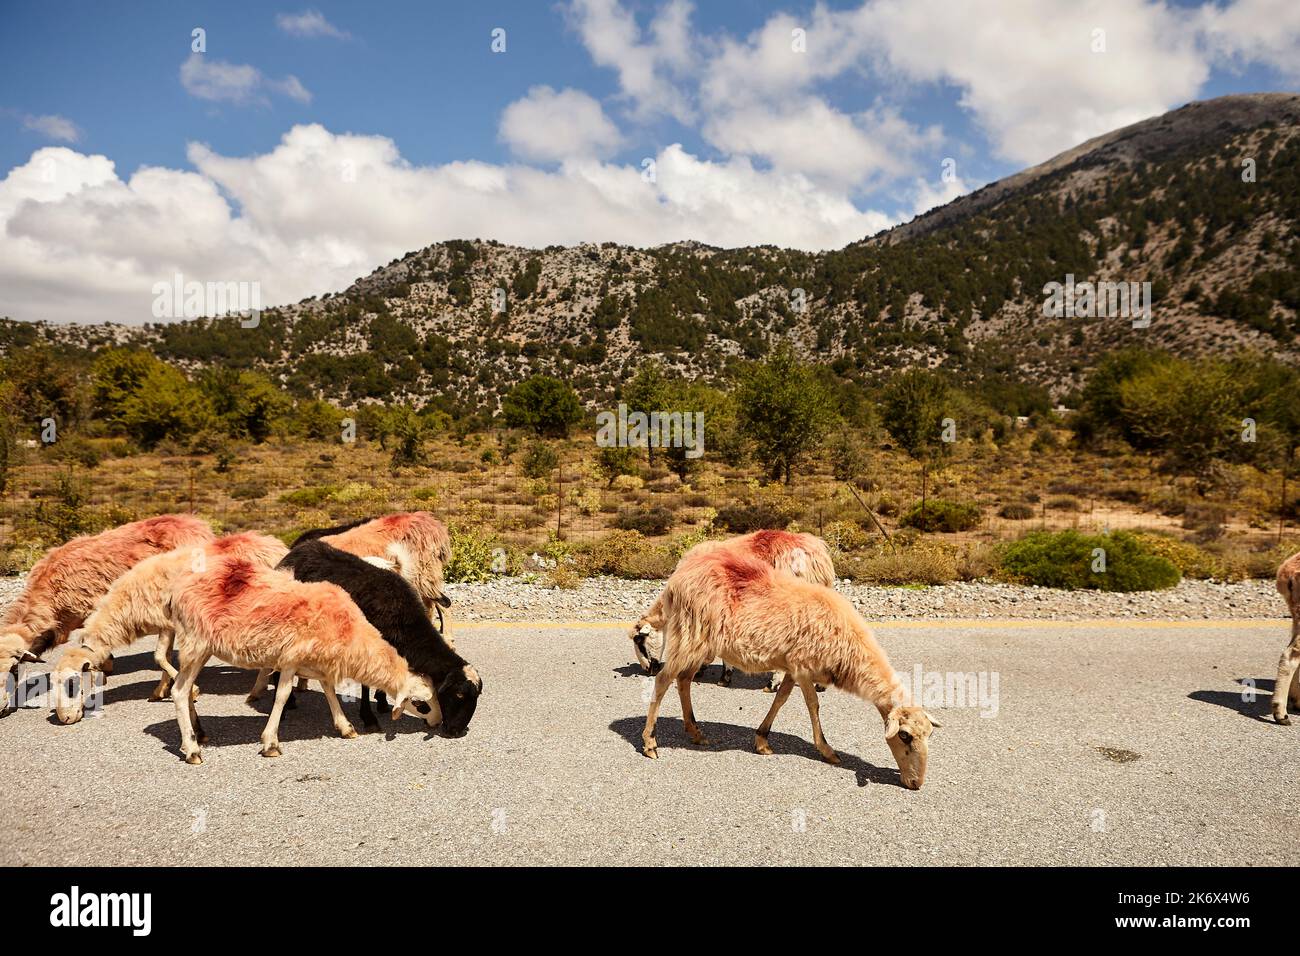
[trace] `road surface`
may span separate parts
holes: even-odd
[[[243,699],[252,675],[214,663],[204,670],[199,711],[211,738],[199,768],[180,762],[173,706],[145,700],[156,679],[146,640],[118,660],[101,715],[64,728],[43,709],[25,708],[0,721],[0,865],[79,864],[1155,864],[1300,864],[1295,824],[1300,806],[1300,722],[1285,728],[1262,719],[1288,624],[1280,620],[1227,622],[1104,621],[1055,624],[1029,621],[880,624],[876,630],[898,671],[984,674],[984,698],[932,709],[944,725],[932,738],[928,780],[919,793],[901,787],[874,709],[834,689],[823,697],[822,718],[828,739],[844,760],[838,768],[818,760],[800,695],[792,695],[770,736],[774,757],[752,752],[753,730],[772,701],[755,677],[739,676],[731,689],[716,686],[716,665],[694,686],[694,707],[712,744],[702,750],[685,741],[675,692],[667,695],[658,730],[659,761],[639,754],[647,681],[634,671],[623,624],[464,623],[456,630],[458,647],[485,678],[484,696],[468,737],[430,736],[414,718],[384,722],[384,735],[336,738],[322,696],[309,692],[281,724],[282,758],[259,757],[258,739],[271,698],[251,709]]]

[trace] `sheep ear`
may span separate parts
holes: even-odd
[[[936,718],[927,711],[924,711],[925,715],[930,722],[933,728],[940,728],[942,725]]]
[[[394,721],[399,720],[403,713],[408,698],[404,695],[395,700],[390,718]]]
[[[84,661],[81,667],[81,671],[84,672],[90,671],[92,668],[91,662],[88,660]]]
[[[24,651],[18,659],[22,662],[31,663],[44,663],[43,659],[30,651]]]
[[[887,740],[897,735],[900,729],[900,724],[897,716],[892,714],[886,719],[886,728],[885,737]]]

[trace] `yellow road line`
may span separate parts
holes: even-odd
[[[1193,620],[1110,618],[1064,621],[1025,619],[936,619],[930,620],[902,619],[870,621],[873,626],[889,627],[936,628],[945,627],[1010,629],[1019,628],[1089,628],[1102,627],[1151,628],[1280,628],[1289,624],[1287,618],[1276,619],[1245,619]],[[622,620],[590,621],[559,621],[495,620],[449,621],[449,631],[508,627],[523,627],[541,630],[563,629],[567,630],[582,629],[600,630],[614,628],[630,628],[634,620],[630,618]]]

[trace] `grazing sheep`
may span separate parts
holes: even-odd
[[[414,671],[429,677],[435,687],[445,733],[461,737],[467,730],[483,686],[474,668],[448,645],[430,619],[414,587],[396,573],[373,566],[371,562],[330,546],[320,539],[292,549],[279,564],[279,568],[291,572],[297,581],[332,582],[345,590],[368,620],[396,648]],[[364,687],[360,711],[363,723],[369,730],[379,726],[370,707],[370,688]],[[387,706],[381,689],[378,700],[381,709]]]
[[[427,511],[392,514],[378,518],[360,520],[331,528],[306,531],[295,540],[292,549],[317,540],[360,557],[378,557],[393,561],[398,572],[413,585],[431,614],[436,604],[448,609],[451,603],[444,590],[443,571],[451,556],[450,537],[445,525]]]
[[[1271,707],[1273,717],[1279,724],[1288,725],[1292,722],[1287,713],[1287,700],[1300,709],[1300,551],[1282,563],[1277,574],[1276,586],[1286,602],[1292,618],[1291,638],[1280,659]]]
[[[392,719],[397,719],[408,704],[429,703],[426,721],[432,726],[440,720],[434,690],[427,677],[412,672],[396,649],[371,625],[344,590],[330,583],[301,583],[282,570],[262,568],[245,559],[220,558],[210,562],[207,571],[182,576],[171,593],[170,612],[180,656],[180,668],[173,690],[184,760],[192,765],[202,763],[200,743],[206,742],[190,691],[208,657],[215,656],[236,666],[250,669],[275,668],[283,675],[272,711],[261,737],[263,757],[279,757],[278,723],[297,674],[321,682],[336,730],[347,739],[357,734],[344,715],[332,688],[346,679],[382,689],[396,700]]]
[[[846,598],[830,588],[804,581],[755,558],[723,549],[714,549],[684,559],[668,582],[663,599],[665,658],[657,678],[643,736],[644,754],[657,758],[654,726],[662,698],[670,682],[677,681],[686,731],[696,745],[707,743],[695,719],[690,699],[691,678],[701,664],[718,657],[749,672],[781,668],[786,674],[770,709],[756,733],[755,748],[760,754],[771,754],[767,739],[774,719],[795,684],[801,688],[811,719],[814,743],[826,761],[838,764],[839,759],[822,734],[815,681],[853,693],[875,706],[885,723],[885,736],[906,787],[918,790],[924,782],[930,731],[939,724],[919,706],[909,705],[907,691],[863,620]]]
[[[114,651],[123,649],[142,636],[153,633],[159,635],[153,658],[164,673],[149,699],[156,702],[168,697],[177,672],[168,659],[174,637],[166,608],[172,586],[182,574],[201,571],[212,558],[241,557],[265,567],[273,567],[289,550],[278,538],[247,532],[222,537],[205,544],[184,547],[145,559],[115,581],[80,630],[81,646],[66,652],[52,674],[57,719],[64,724],[76,723],[84,715],[83,676],[98,669]]]
[[[781,530],[761,530],[722,541],[707,541],[695,546],[683,556],[683,561],[689,555],[717,549],[726,549],[757,558],[778,569],[828,587],[834,587],[835,575],[833,561],[828,547],[823,540],[809,533],[798,533]],[[658,672],[657,654],[661,656],[663,646],[661,596],[650,609],[634,626],[631,635],[637,660],[646,672],[652,675]],[[770,675],[765,691],[775,692],[786,676],[778,670]],[[732,680],[733,669],[724,662],[720,683],[728,687]]]
[[[213,533],[204,521],[189,515],[167,514],[127,524],[98,534],[76,538],[52,550],[32,567],[21,594],[0,619],[0,673],[9,678],[0,689],[0,715],[10,711],[9,683],[18,684],[20,662],[39,662],[42,651],[65,642],[72,631],[79,628],[114,581],[141,560],[182,546],[203,544],[213,539]]]

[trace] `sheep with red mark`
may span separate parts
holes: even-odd
[[[0,688],[0,715],[9,711],[11,700],[9,686],[17,684],[21,662],[40,662],[40,654],[49,648],[66,642],[71,632],[80,627],[115,580],[144,559],[183,546],[203,544],[213,539],[213,533],[206,523],[192,515],[168,514],[134,522],[98,534],[76,538],[54,549],[34,565],[28,575],[23,591],[0,619],[0,674],[7,675],[5,687]]]
[[[832,589],[797,578],[756,558],[724,549],[714,549],[685,557],[665,587],[662,606],[666,654],[655,685],[643,735],[643,752],[650,757],[658,757],[654,728],[660,704],[670,682],[677,682],[686,732],[697,745],[708,743],[695,720],[690,698],[691,679],[701,665],[717,657],[749,672],[777,669],[787,672],[769,711],[755,734],[755,751],[770,755],[767,738],[776,716],[796,683],[800,687],[811,718],[814,744],[827,762],[840,762],[822,733],[814,681],[844,690],[869,702],[878,710],[885,725],[885,737],[906,787],[919,790],[925,780],[929,736],[938,723],[919,706],[910,704],[908,692],[866,624],[847,599]]]
[[[450,536],[444,524],[427,511],[392,514],[378,518],[359,519],[333,527],[307,530],[298,536],[290,550],[316,540],[376,564],[382,561],[388,569],[396,571],[413,585],[431,617],[436,611],[439,629],[448,645],[454,648],[454,642],[446,632],[442,609],[452,605],[445,592],[443,572],[451,557]],[[266,689],[269,678],[272,688],[278,687],[279,675],[260,671],[248,696],[251,703]],[[286,709],[296,709],[296,697],[292,691]]]
[[[1279,568],[1275,585],[1286,602],[1292,618],[1291,637],[1280,659],[1271,704],[1272,716],[1278,724],[1288,725],[1292,722],[1287,712],[1287,701],[1300,710],[1300,553],[1296,553],[1283,562]]]
[[[442,720],[430,679],[411,672],[402,656],[369,622],[344,590],[333,584],[299,582],[284,571],[264,568],[244,559],[215,559],[205,572],[183,575],[171,591],[170,612],[180,656],[180,668],[172,693],[180,730],[182,755],[188,764],[202,763],[201,744],[206,741],[190,691],[206,661],[213,656],[236,666],[249,669],[274,668],[282,675],[271,714],[261,736],[262,756],[279,757],[278,725],[295,677],[301,676],[321,682],[336,730],[347,739],[357,734],[344,715],[332,688],[347,679],[381,689],[394,700],[393,720],[409,705],[428,704],[425,720],[432,726]]]
[[[834,564],[828,545],[815,535],[781,530],[762,530],[720,541],[704,541],[683,555],[683,561],[690,555],[720,549],[751,556],[776,568],[821,585],[833,588],[835,580]],[[631,635],[637,660],[645,671],[652,675],[658,672],[663,648],[661,595],[647,613],[635,623]],[[779,671],[770,674],[765,690],[775,693],[785,676]],[[720,684],[731,685],[732,668],[724,662]]]
[[[277,538],[250,532],[227,535],[207,543],[187,546],[145,559],[115,581],[78,632],[82,645],[66,652],[55,667],[51,680],[57,718],[63,725],[78,722],[84,714],[83,685],[110,655],[148,634],[158,634],[154,660],[164,673],[149,699],[156,702],[168,697],[177,674],[169,659],[174,637],[167,609],[171,589],[181,575],[202,571],[212,559],[243,558],[265,567],[275,566],[288,552],[288,548]]]
[[[451,603],[445,592],[443,576],[445,567],[451,558],[451,540],[446,526],[429,512],[418,511],[392,514],[372,519],[363,519],[335,527],[308,531],[298,537],[292,547],[316,540],[362,558],[371,557],[387,559],[395,564],[395,570],[413,584],[431,615],[436,605],[447,609]]]

